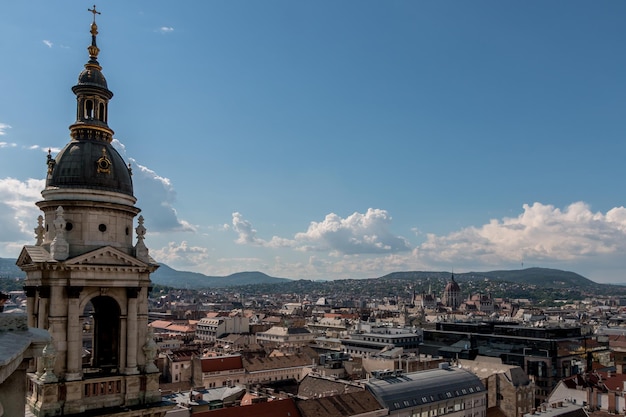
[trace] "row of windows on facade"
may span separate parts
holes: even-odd
[[[417,335],[416,337],[406,338],[396,339],[384,338],[366,337],[362,340],[368,341],[377,342],[387,343],[391,341],[395,342],[396,343],[409,343],[417,341],[415,340],[419,341],[419,337]]]
[[[484,405],[484,399],[475,399],[473,402],[457,401],[452,404],[450,404],[425,410],[423,409],[416,409],[411,412],[411,417],[434,417],[444,415],[450,413],[472,408],[475,407],[479,407]],[[401,403],[395,401],[393,405],[396,409],[410,407],[412,402],[405,400]],[[468,415],[472,417],[472,414]]]
[[[249,381],[249,383],[259,383],[275,381],[289,379],[300,380],[300,374],[288,374],[280,378],[277,376],[272,377],[258,378]],[[230,386],[240,383],[240,379],[228,379],[221,381],[222,386]],[[216,387],[219,381],[214,381],[207,384],[207,388],[212,388]]]

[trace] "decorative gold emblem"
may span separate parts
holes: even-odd
[[[111,172],[111,162],[108,158],[106,152],[106,150],[103,146],[102,151],[102,156],[96,161],[97,167],[97,172],[100,173],[110,174]]]

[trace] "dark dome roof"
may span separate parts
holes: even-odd
[[[92,66],[91,67],[84,69],[80,74],[78,78],[78,82],[77,86],[94,86],[103,88],[108,89],[106,80],[104,76],[100,70]]]
[[[130,170],[118,152],[109,143],[90,141],[80,141],[72,140],[56,157],[52,172],[47,178],[46,187],[71,188],[81,188],[96,189],[123,193],[133,196],[133,188]],[[107,162],[100,159],[106,157]],[[101,163],[99,171],[99,160]]]

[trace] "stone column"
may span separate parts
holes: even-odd
[[[36,289],[39,293],[39,302],[37,307],[38,313],[36,327],[43,329],[48,329],[48,322],[47,318],[48,314],[48,308],[50,293],[50,286],[41,286]],[[37,358],[37,368],[36,372],[37,376],[43,375],[44,369],[43,358]]]
[[[82,324],[80,322],[79,299],[82,287],[67,287],[68,305],[67,330],[67,362],[66,366],[67,372],[65,379],[68,381],[79,380],[82,378]]]
[[[127,322],[126,365],[125,374],[130,375],[139,373],[137,366],[137,358],[138,338],[137,329],[138,331],[137,320],[137,299],[140,288],[127,288]]]
[[[35,305],[36,287],[32,286],[26,286],[24,287],[27,299],[27,318],[29,327],[37,327],[37,323],[35,321]]]

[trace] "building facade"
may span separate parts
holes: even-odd
[[[422,340],[422,335],[421,331],[416,332],[402,328],[384,327],[371,327],[368,331],[362,332],[356,332],[351,334],[349,338],[341,339],[342,346],[344,351],[352,355],[365,357],[378,354],[382,351],[400,348],[402,354],[417,354],[419,351],[419,346]]]
[[[301,327],[292,327],[274,326],[266,331],[257,333],[256,338],[259,343],[275,344],[279,346],[289,346],[294,347],[307,345],[314,341],[314,336],[308,329]]]
[[[247,333],[250,331],[249,318],[245,317],[233,316],[235,317],[207,317],[200,319],[198,323],[197,323],[195,336],[197,340],[216,343],[217,339],[227,334],[235,333],[239,334],[243,333]]]

